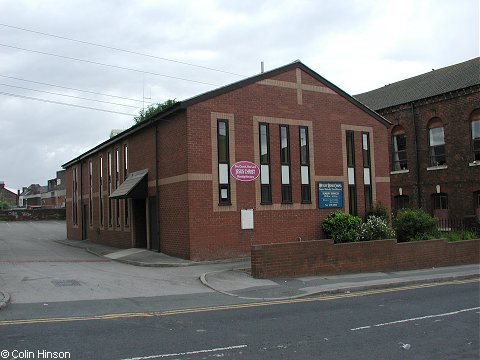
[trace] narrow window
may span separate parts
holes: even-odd
[[[128,176],[128,146],[126,143],[124,146],[124,156],[123,160],[124,166],[124,172],[123,177],[124,175],[124,181]]]
[[[218,164],[219,197],[219,205],[231,205],[229,177],[229,134],[228,121],[220,118],[217,122],[217,142]]]
[[[115,188],[116,190],[119,186],[120,176],[120,165],[119,150],[120,149],[116,148],[115,153]],[[119,205],[119,201],[117,198],[115,202],[116,226],[119,227],[120,225],[120,216]]]
[[[100,222],[100,226],[104,227],[104,215],[103,211],[104,209],[103,188],[104,184],[103,173],[103,156],[100,156],[99,161],[99,208]]]
[[[472,143],[473,157],[473,161],[480,161],[480,120],[475,120],[471,122]],[[480,114],[478,114],[479,116],[480,118]]]
[[[91,159],[89,162],[89,225],[92,226],[93,224],[93,165]]]
[[[108,180],[107,178],[108,184],[108,195],[111,195],[112,191],[112,156],[111,152],[108,152]],[[111,227],[113,218],[112,213],[112,199],[108,198],[108,226]]]
[[[73,168],[72,181],[72,215],[73,223],[74,225],[78,225],[78,218],[77,201],[78,197],[77,190],[78,192],[77,186],[78,182],[77,175],[77,168],[75,167]]]
[[[128,146],[126,143],[124,146],[124,155],[123,159],[124,165],[124,172],[123,176],[124,180],[126,180],[128,176]],[[126,200],[123,200],[124,214],[124,224],[125,226],[129,226],[129,216],[128,199],[124,199]]]
[[[370,140],[369,133],[365,132],[362,132],[362,148],[363,162],[363,166],[364,188],[365,206],[365,210],[368,211],[372,206],[372,198],[371,171],[371,161],[370,144]]]
[[[357,215],[357,200],[355,180],[355,156],[354,135],[354,131],[346,131],[346,140],[347,160],[348,182],[349,211],[349,213],[353,215]]]
[[[392,171],[404,170],[408,169],[406,147],[406,135],[404,129],[401,127],[396,127],[392,133]]]
[[[446,164],[445,152],[444,129],[443,125],[439,119],[431,119],[429,127],[429,144],[430,166],[440,166]]]
[[[292,203],[292,189],[290,179],[290,157],[289,134],[289,127],[286,125],[280,125],[280,149],[281,171],[281,185],[282,203]]]
[[[301,203],[311,203],[310,173],[309,152],[309,136],[307,127],[299,127],[300,152],[301,179]]]
[[[261,175],[260,179],[261,181],[261,204],[272,204],[272,198],[270,178],[270,160],[269,137],[269,125],[265,123],[260,123],[259,126],[260,157]]]

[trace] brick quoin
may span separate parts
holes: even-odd
[[[146,225],[148,241],[142,246],[153,248],[157,235],[159,240],[158,250],[167,254],[193,260],[228,258],[249,255],[252,244],[281,243],[322,238],[321,222],[333,209],[318,209],[316,185],[317,181],[340,181],[344,183],[344,204],[347,197],[346,168],[343,146],[346,128],[354,129],[357,161],[357,199],[359,216],[365,215],[361,139],[361,131],[369,131],[371,136],[375,193],[376,200],[390,209],[388,145],[388,121],[365,107],[301,63],[297,62],[178,104],[155,119],[127,130],[66,164],[67,200],[67,233],[70,240],[87,238],[92,241],[122,247],[131,247],[137,245],[134,221],[136,214],[130,213],[130,225],[108,226],[108,208],[107,153],[120,149],[122,168],[123,160],[123,146],[128,143],[128,172],[148,170],[147,178],[149,203],[147,213],[153,214],[157,203],[158,226],[151,226],[157,219],[153,216]],[[234,162],[246,160],[259,164],[258,141],[258,122],[269,123],[270,159],[270,179],[272,190],[272,205],[261,205],[259,195],[260,178],[250,182],[240,182],[230,176],[232,205],[218,206],[217,119],[225,119],[229,122],[230,147],[230,167]],[[299,126],[307,126],[309,130],[311,161],[310,166],[311,204],[301,204]],[[290,165],[293,204],[281,204],[280,124],[289,125]],[[91,226],[83,211],[90,203],[88,167],[89,160],[93,165],[93,220]],[[77,225],[73,223],[73,168],[82,178],[76,203],[78,215]],[[104,226],[100,225],[99,155],[103,157],[104,184],[102,190],[104,201]],[[241,209],[254,209],[254,230],[241,230]],[[127,201],[121,200],[119,209],[123,220]],[[125,180],[121,170],[120,184]],[[297,88],[300,81],[302,89]]]

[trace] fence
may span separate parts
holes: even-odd
[[[441,231],[471,231],[480,234],[480,222],[476,216],[470,216],[472,217],[456,218],[437,218],[438,224],[438,229]]]

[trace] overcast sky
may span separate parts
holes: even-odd
[[[0,0],[0,178],[10,189],[20,189],[33,183],[46,184],[48,179],[54,178],[61,165],[108,138],[111,129],[130,127],[143,104],[142,99],[156,103],[171,99],[182,100],[260,72],[260,64],[263,60],[267,71],[298,59],[318,73],[350,94],[358,94],[397,81],[479,56],[479,0],[361,0],[357,1],[317,0],[256,0],[192,1],[52,0]],[[87,109],[82,107],[101,109],[106,111]]]

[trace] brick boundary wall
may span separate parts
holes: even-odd
[[[0,210],[0,221],[26,221],[49,220],[66,220],[66,211],[64,207],[60,209],[26,209],[4,210]]]
[[[251,263],[252,277],[257,278],[288,277],[293,276],[321,274],[331,274],[363,272],[393,271],[457,265],[480,263],[480,239],[454,242],[441,239],[399,243],[395,240],[382,240],[340,244],[334,244],[333,240],[322,240],[256,245],[251,246]]]

